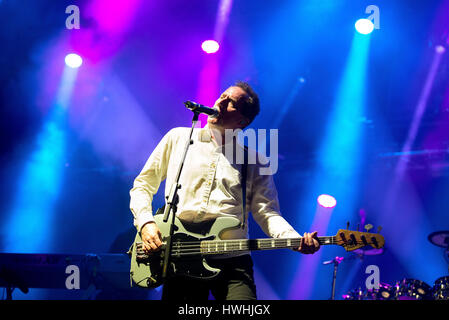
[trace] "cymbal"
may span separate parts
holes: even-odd
[[[445,248],[449,248],[449,231],[439,231],[431,233],[428,237],[428,240],[433,244],[437,246]]]
[[[383,253],[384,251],[385,250],[382,248],[377,249],[358,249],[351,251],[359,255],[368,256],[379,255]]]

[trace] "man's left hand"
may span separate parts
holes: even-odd
[[[317,232],[316,230],[315,232],[311,233],[304,233],[303,237],[301,239],[300,246],[298,249],[298,251],[304,254],[312,254],[319,250],[320,249],[320,245],[318,241]]]

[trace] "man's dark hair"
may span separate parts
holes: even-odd
[[[241,112],[250,122],[250,124],[259,113],[260,111],[260,105],[258,96],[252,88],[248,83],[241,81],[239,81],[234,84],[235,87],[239,87],[247,93],[247,97],[246,98],[243,102],[243,108],[241,108]]]

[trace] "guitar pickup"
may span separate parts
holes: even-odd
[[[136,257],[136,261],[139,263],[147,263],[149,260],[150,256],[147,254],[143,254],[141,255],[137,254]]]
[[[136,261],[140,263],[147,263],[153,254],[152,252],[148,253],[144,251],[142,242],[136,242]],[[161,258],[163,258],[166,246],[166,244],[167,243],[163,242],[159,251],[153,253],[160,255]]]
[[[136,248],[136,261],[139,262],[146,262],[149,258],[150,256],[143,250],[143,246],[141,242],[137,242],[136,245],[135,250]]]

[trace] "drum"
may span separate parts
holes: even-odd
[[[449,276],[444,276],[446,277],[441,277],[436,280],[433,287],[432,291],[432,295],[434,300],[449,300]]]
[[[395,288],[389,284],[383,283],[379,283],[379,289],[375,289],[375,288],[363,291],[361,288],[355,289],[352,290],[345,295],[343,295],[343,300],[390,300],[394,299]]]
[[[343,295],[343,299],[346,300],[364,300],[364,292],[360,289],[362,288],[357,288],[359,289],[354,289],[350,291],[345,295]]]
[[[384,283],[380,283],[379,285],[379,289],[374,289],[376,288],[366,290],[364,294],[364,299],[362,300],[393,300],[395,295],[395,288],[392,286],[388,284]]]
[[[422,281],[414,279],[403,279],[402,281],[397,283],[396,285],[395,300],[432,300],[432,288],[426,283]]]

